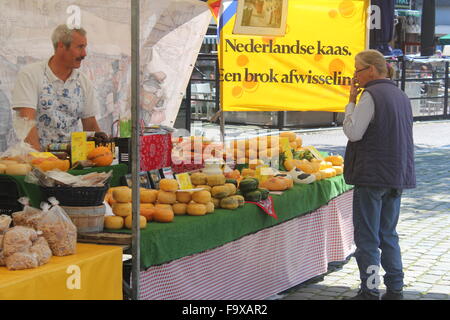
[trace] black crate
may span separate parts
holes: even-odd
[[[21,196],[19,186],[12,178],[5,176],[0,176],[0,214],[10,215],[15,212],[23,210],[23,205],[18,202],[18,200]]]

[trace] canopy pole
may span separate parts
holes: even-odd
[[[132,296],[132,300],[139,300],[140,296],[140,289],[139,285],[140,281],[140,184],[139,180],[140,162],[140,103],[139,99],[140,75],[140,13],[140,0],[132,0],[131,5],[131,86],[131,118],[132,122],[131,143],[131,159],[130,163],[132,167],[132,230],[132,278],[131,282]]]

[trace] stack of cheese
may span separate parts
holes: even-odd
[[[295,168],[297,168],[308,174],[312,174],[315,175],[317,181],[324,179],[333,177],[339,175],[343,173],[343,160],[342,156],[338,155],[334,155],[326,157],[322,160],[317,159],[307,160],[289,159],[284,161],[284,165],[287,170],[290,171]]]
[[[290,148],[294,150],[301,150],[303,142],[301,137],[294,132],[290,131],[283,131],[279,135],[261,136],[248,139],[231,141],[226,150],[226,154],[227,158],[236,160],[238,164],[249,164],[249,168],[253,169],[263,161],[279,155],[282,149],[280,147],[282,143],[281,138],[287,138],[289,141]]]
[[[123,187],[118,187],[110,188],[107,193],[105,199],[112,207],[113,212],[116,216],[106,216],[104,224],[105,228],[110,229],[121,229],[125,226],[126,228],[131,229],[132,227],[132,192],[131,188],[125,186]],[[147,218],[143,214],[145,211],[146,206],[141,204],[140,227],[142,229],[146,227],[147,223]],[[153,207],[153,204],[149,204],[149,207]],[[142,189],[141,191],[141,200],[142,198]]]
[[[237,181],[234,179],[229,179],[227,180],[223,174],[209,175],[202,173],[198,172],[191,175],[191,182],[198,188],[203,188],[209,191],[212,197],[211,200],[215,208],[231,209],[235,209],[239,207],[244,205],[244,197],[240,195],[236,195],[237,189]]]

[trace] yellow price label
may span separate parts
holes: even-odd
[[[191,182],[190,175],[187,173],[176,174],[176,179],[178,182],[181,191],[182,190],[187,190],[192,189],[194,188]]]

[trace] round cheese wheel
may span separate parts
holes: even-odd
[[[142,208],[141,206],[140,211],[140,215],[145,217],[147,221],[152,221],[153,219],[153,214],[155,210],[155,208]]]
[[[191,200],[192,195],[191,192],[183,192],[179,191],[177,192],[176,193],[176,200],[181,203],[189,203]]]
[[[206,207],[206,213],[213,213],[215,208],[215,206],[213,202],[209,202],[205,205]]]
[[[185,215],[187,212],[187,203],[176,203],[172,205],[172,208],[175,215]]]
[[[155,203],[157,198],[158,192],[158,190],[150,189],[141,189],[140,194],[140,202],[143,203]]]
[[[180,188],[176,179],[161,179],[159,183],[159,186],[160,190],[171,192],[174,192],[178,190]]]
[[[114,200],[118,202],[123,203],[131,202],[132,200],[132,190],[129,188],[119,188],[121,189],[117,189],[113,190],[113,196]]]
[[[141,203],[140,206],[141,209],[151,209],[155,207],[156,206],[152,203]]]
[[[132,215],[130,215],[125,218],[125,227],[129,229],[132,229]],[[140,229],[142,229],[146,228],[147,222],[147,221],[146,217],[140,215],[139,217],[140,219]]]
[[[15,175],[20,176],[27,175],[31,170],[31,166],[28,164],[9,164],[11,165],[7,165],[5,170],[5,174],[10,175]]]
[[[176,202],[176,193],[174,192],[170,192],[161,190],[158,192],[158,196],[157,199],[158,203],[167,204],[172,204]]]
[[[205,204],[211,201],[211,194],[209,191],[203,190],[201,191],[197,191],[192,194],[192,200],[196,202],[197,203]]]
[[[187,212],[189,215],[200,216],[205,215],[207,211],[205,204],[197,203],[189,203],[187,207]]]
[[[155,204],[155,208],[160,208],[172,210],[172,205],[168,204],[164,204],[158,203],[159,204]]]
[[[125,217],[132,214],[132,204],[130,203],[123,203],[115,202],[117,203],[113,203],[112,208],[114,214],[118,216]]]
[[[164,208],[155,208],[155,211],[153,215],[153,220],[159,222],[172,222],[174,218],[174,212],[171,210]]]
[[[124,225],[124,218],[119,216],[105,216],[104,221],[104,227],[108,229],[122,229]]]

